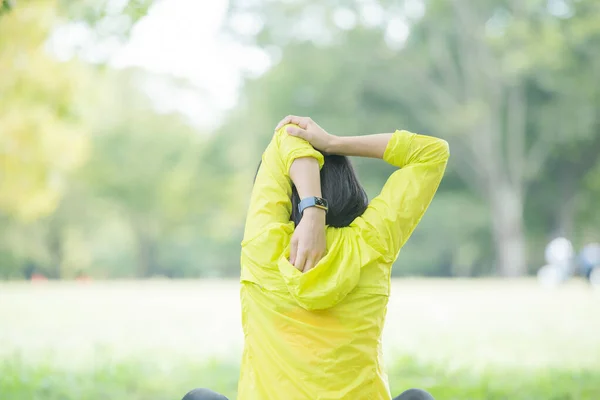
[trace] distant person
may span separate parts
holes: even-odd
[[[329,134],[308,117],[288,116],[278,124],[274,136],[263,155],[255,180],[246,222],[241,257],[241,291],[242,321],[245,339],[238,393],[238,400],[387,400],[391,398],[382,352],[382,334],[390,290],[390,275],[393,262],[430,204],[443,176],[449,155],[448,146],[444,140],[403,131],[354,137],[339,137]],[[369,202],[347,156],[379,158],[399,168],[389,178],[378,196]],[[224,400],[225,397],[205,389],[197,389],[185,395],[184,400]],[[395,399],[404,400],[429,400],[434,398],[424,390],[410,389]]]
[[[596,243],[588,243],[582,250],[579,258],[581,271],[582,275],[589,281],[591,282],[592,273],[595,268],[600,267],[600,244]]]

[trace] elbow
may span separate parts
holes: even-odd
[[[437,151],[441,159],[445,160],[446,162],[449,158],[450,154],[449,145],[447,141],[443,139],[438,138],[437,141]]]

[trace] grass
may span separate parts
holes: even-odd
[[[210,387],[234,399],[239,371],[238,362],[243,337],[239,324],[238,284],[231,281],[195,281],[179,282],[150,281],[146,282],[51,283],[34,285],[27,283],[0,283],[0,400],[141,399],[180,399],[187,390],[200,386]],[[530,280],[508,282],[491,280],[400,280],[395,282],[384,337],[390,382],[394,394],[410,387],[426,388],[439,400],[520,399],[600,399],[600,293],[591,291],[582,283],[575,281],[557,290],[543,290]]]
[[[104,399],[155,400],[180,399],[187,390],[197,386],[210,387],[234,400],[236,392],[239,369],[237,365],[210,361],[203,364],[184,362],[172,366],[140,359],[115,363],[108,361],[83,369],[57,368],[51,364],[39,363],[32,366],[16,357],[2,361],[0,365],[0,397],[4,400],[97,400]],[[423,364],[410,357],[396,359],[395,366],[390,369],[390,383],[393,393],[397,394],[409,387],[427,388],[437,399],[456,400],[501,399],[524,400],[559,400],[600,399],[600,371],[581,370],[577,371],[543,370],[538,371],[516,370],[488,370],[477,373],[463,369],[450,370],[440,365],[435,366]]]
[[[63,367],[57,367],[51,363],[39,363],[32,365],[16,356],[0,363],[0,397],[4,400],[22,400],[26,399],[37,400],[125,399],[129,400],[180,399],[186,391],[198,386],[208,386],[230,396],[235,394],[239,369],[232,365],[222,364],[215,361],[205,362],[201,365],[189,362],[167,364],[160,360],[145,360],[141,358],[116,362],[105,360],[82,369],[74,369]]]

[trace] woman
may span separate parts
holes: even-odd
[[[390,291],[390,277],[392,264],[428,207],[443,176],[449,155],[448,144],[444,140],[403,131],[354,137],[339,137],[329,134],[309,118],[289,116],[280,122],[272,140],[263,154],[251,196],[241,253],[241,289],[242,319],[245,341],[238,392],[239,400],[338,400],[390,400],[391,396],[383,364],[381,338]],[[389,178],[378,196],[369,203],[346,156],[379,158],[398,168]],[[201,388],[187,394],[185,400],[225,399]],[[427,392],[411,389],[396,399],[407,400],[433,399]]]

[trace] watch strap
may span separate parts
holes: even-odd
[[[301,215],[306,208],[313,207],[321,208],[327,212],[328,210],[328,204],[326,199],[320,197],[313,196],[302,199],[298,205],[298,209]]]

